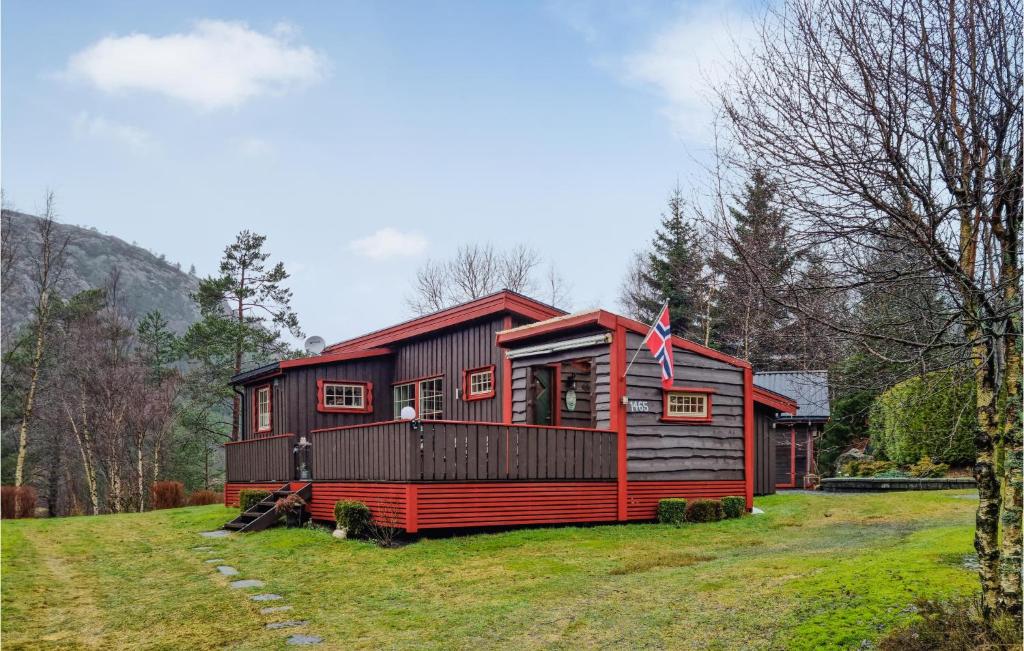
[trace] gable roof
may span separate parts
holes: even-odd
[[[805,419],[829,419],[830,409],[827,371],[770,371],[755,373],[754,378],[755,385],[792,398],[797,402],[798,408],[794,418],[798,420]]]
[[[431,333],[439,330],[484,317],[505,313],[509,313],[533,320],[543,320],[564,315],[564,311],[509,290],[502,290],[484,297],[416,318],[357,337],[333,344],[324,349],[323,355],[345,351],[361,350],[386,346],[393,343]]]

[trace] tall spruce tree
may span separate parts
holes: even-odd
[[[202,319],[189,328],[184,338],[184,345],[190,359],[196,363],[186,382],[186,392],[192,398],[187,418],[192,425],[213,432],[217,431],[218,403],[231,403],[231,440],[239,440],[241,400],[227,384],[230,377],[247,367],[262,364],[289,353],[287,344],[280,339],[282,328],[298,338],[302,335],[295,312],[291,308],[291,291],[282,284],[289,277],[282,263],[268,264],[270,253],[262,250],[267,237],[244,230],[237,237],[235,242],[226,247],[218,275],[201,280],[194,298],[201,311]]]
[[[728,208],[733,231],[725,251],[716,255],[713,264],[724,280],[719,300],[729,309],[722,310],[720,327],[721,345],[725,350],[761,368],[773,368],[784,363],[787,355],[781,333],[787,317],[786,310],[772,299],[772,294],[788,276],[796,259],[788,246],[789,226],[785,215],[776,202],[776,186],[763,171],[755,171],[737,199],[738,205]]]
[[[640,288],[630,299],[635,310],[635,315],[645,321],[653,321],[664,303],[668,301],[673,334],[699,340],[704,338],[699,318],[704,311],[705,289],[705,266],[700,233],[685,214],[686,204],[679,187],[673,190],[668,200],[668,213],[662,215],[662,223],[652,242],[652,247],[645,265],[639,266]]]

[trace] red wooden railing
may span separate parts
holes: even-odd
[[[313,478],[319,480],[439,481],[547,480],[614,479],[617,466],[616,432],[595,429],[441,420],[423,420],[416,430],[409,421],[393,421],[322,429],[311,432],[311,469]]]

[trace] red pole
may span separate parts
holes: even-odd
[[[415,484],[406,484],[406,518],[405,528],[407,533],[414,533],[418,531],[418,486]]]
[[[627,498],[628,494],[627,427],[627,418],[626,405],[622,403],[626,397],[626,379],[624,375],[624,364],[626,353],[626,329],[622,326],[617,326],[611,346],[609,369],[611,376],[611,428],[617,432],[617,516],[619,521],[626,521],[628,517],[628,507]]]

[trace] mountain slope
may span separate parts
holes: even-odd
[[[56,224],[59,237],[70,236],[65,272],[60,294],[65,298],[87,289],[104,287],[114,269],[120,273],[119,288],[129,310],[138,318],[153,310],[159,310],[175,332],[181,333],[200,316],[189,296],[198,286],[198,278],[182,271],[179,267],[140,247],[94,230],[66,224]],[[37,217],[15,211],[3,210],[4,226],[11,229],[10,235],[15,248],[15,262],[9,277],[3,279],[5,290],[0,317],[4,323],[4,332],[9,333],[31,319],[33,286],[31,278],[35,267],[33,256],[38,252]]]

